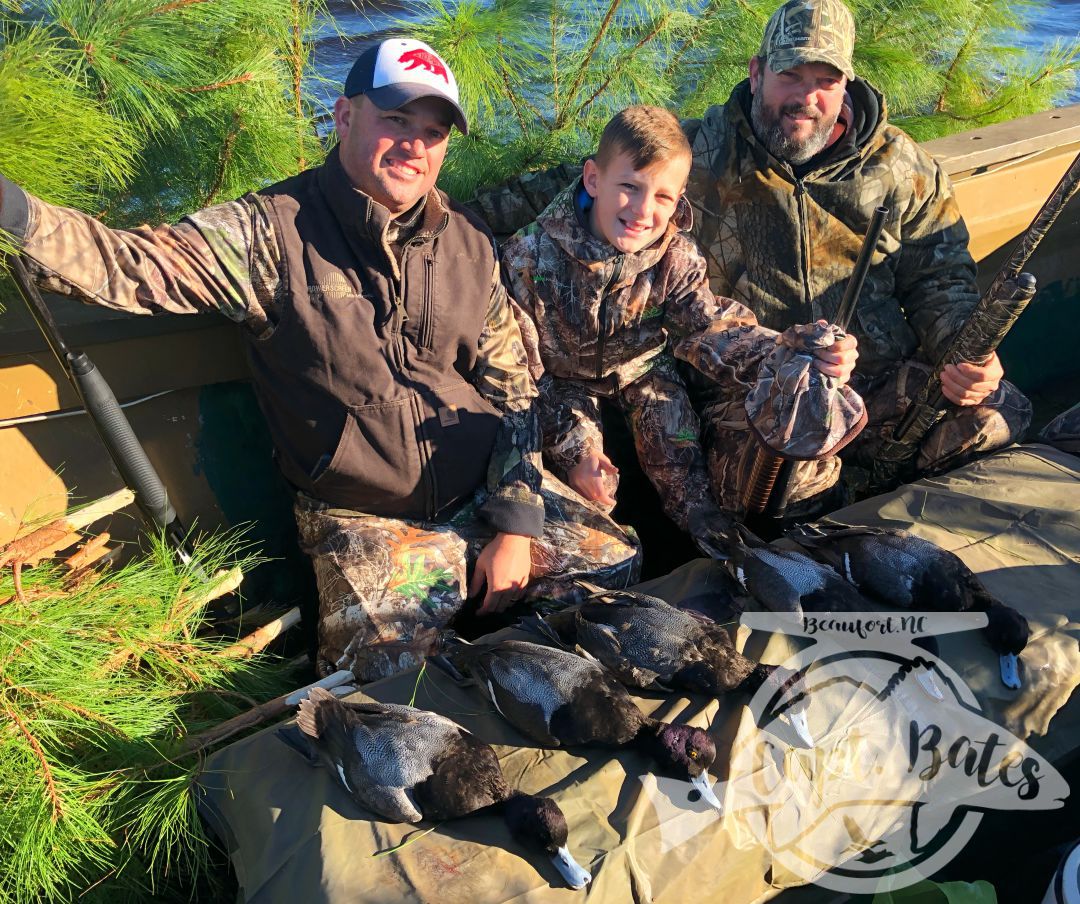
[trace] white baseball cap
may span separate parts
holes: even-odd
[[[418,40],[395,38],[385,40],[364,51],[357,59],[349,73],[344,86],[344,97],[364,95],[382,110],[394,110],[422,97],[438,97],[448,102],[454,110],[453,122],[464,135],[468,130],[466,118],[461,108],[456,80],[448,65],[429,45]]]

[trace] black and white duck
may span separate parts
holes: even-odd
[[[708,770],[716,758],[716,748],[710,736],[701,728],[665,723],[645,716],[619,681],[596,661],[559,649],[519,640],[471,644],[448,637],[445,659],[462,675],[468,675],[488,695],[498,712],[516,729],[545,747],[588,745],[637,748],[654,759],[666,771],[675,776],[688,778],[707,803],[722,812],[722,806],[712,789]]]
[[[296,729],[279,730],[284,740],[315,763],[325,765],[356,804],[390,821],[409,823],[456,818],[487,809],[499,809],[515,838],[524,845],[548,855],[570,888],[583,888],[592,878],[575,860],[567,848],[568,830],[564,815],[552,799],[515,792],[508,787],[493,749],[450,719],[435,713],[402,705],[344,702],[325,689],[314,688],[298,707]]]
[[[711,555],[724,563],[729,572],[747,593],[768,610],[802,617],[804,612],[863,611],[866,603],[856,589],[831,567],[802,552],[777,547],[766,543],[741,524],[733,522],[722,530],[704,533],[698,537],[699,544]]]
[[[741,690],[751,695],[768,682],[778,690],[789,676],[776,666],[758,663],[738,652],[723,626],[681,610],[656,597],[630,590],[606,590],[585,585],[595,592],[586,601],[563,609],[522,619],[521,626],[549,638],[568,648],[579,646],[608,668],[621,682],[632,687],[668,691],[676,688],[715,697]],[[788,710],[785,716],[806,746],[813,746],[803,702]]]
[[[1028,642],[1031,630],[1023,615],[993,597],[977,577],[957,555],[903,529],[820,524],[800,526],[789,531],[788,536],[817,559],[834,567],[861,591],[887,604],[916,610],[950,612],[985,612],[989,620],[984,633],[992,649],[998,654],[1001,680],[1009,688],[1020,689],[1019,656]]]
[[[829,564],[800,551],[787,549],[766,543],[743,525],[733,521],[719,530],[699,532],[697,539],[700,546],[716,558],[724,562],[728,570],[751,597],[768,610],[803,618],[806,612],[819,613],[867,612],[873,608],[856,587]],[[940,701],[944,696],[930,667],[921,661],[916,678],[929,696]],[[919,643],[936,651],[936,639],[928,637]]]

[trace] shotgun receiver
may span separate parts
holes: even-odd
[[[964,362],[984,362],[998,347],[1035,293],[1036,279],[1023,269],[1057,217],[1080,187],[1080,154],[1078,154],[1024,233],[988,289],[941,357],[931,376],[883,444],[874,461],[870,482],[873,490],[882,491],[913,475],[915,459],[922,439],[944,414],[949,403],[941,391],[941,373],[946,364]]]

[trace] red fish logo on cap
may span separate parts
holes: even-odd
[[[413,69],[422,68],[434,75],[442,77],[445,82],[449,83],[448,73],[442,61],[432,53],[422,48],[415,48],[404,53],[399,57],[398,62],[405,64],[406,71]]]

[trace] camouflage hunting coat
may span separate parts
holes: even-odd
[[[519,331],[506,298],[490,233],[471,215],[436,189],[429,192],[410,236],[401,238],[387,210],[349,184],[335,149],[321,166],[236,201],[197,211],[174,226],[113,231],[83,213],[42,203],[0,176],[0,225],[21,244],[39,284],[50,291],[135,314],[220,312],[243,327],[259,399],[270,426],[281,468],[295,487],[332,505],[380,516],[430,518],[485,488],[487,501],[480,514],[497,530],[540,537],[543,524],[539,427],[534,411],[535,386],[528,371]],[[441,470],[438,459],[450,446],[455,454]]]
[[[710,108],[701,119],[683,123],[693,148],[694,165],[686,195],[699,211],[696,236],[707,258],[712,289],[746,303],[764,325],[781,331],[794,324],[834,318],[876,206],[890,210],[851,327],[859,342],[859,376],[873,378],[912,356],[933,364],[978,301],[974,263],[967,249],[968,233],[957,207],[950,182],[940,166],[907,135],[887,122],[884,98],[869,84],[856,79],[849,86],[851,121],[841,139],[805,173],[773,157],[757,139],[749,122],[750,93],[748,80],[737,86],[726,104]]]
[[[674,410],[666,420],[680,428],[651,430],[650,443],[668,448],[642,450],[642,437],[636,437],[642,464],[680,458],[700,458],[697,433],[686,435],[693,412],[671,357],[675,344],[716,324],[751,328],[748,333],[766,333],[769,348],[774,338],[771,331],[757,330],[754,316],[740,304],[713,295],[707,284],[704,259],[684,231],[692,221],[689,205],[682,199],[664,235],[650,246],[632,254],[623,254],[590,233],[581,201],[582,185],[577,179],[553,200],[535,221],[503,245],[502,263],[520,325],[531,372],[540,385],[545,452],[556,467],[568,472],[592,448],[603,450],[599,412],[588,396],[620,399],[634,424],[634,404],[626,390],[654,371],[662,375],[662,389],[648,394],[651,406],[684,404],[686,414]],[[648,473],[662,492],[681,496],[686,486],[667,486],[672,480],[685,485],[685,466],[662,477]]]

